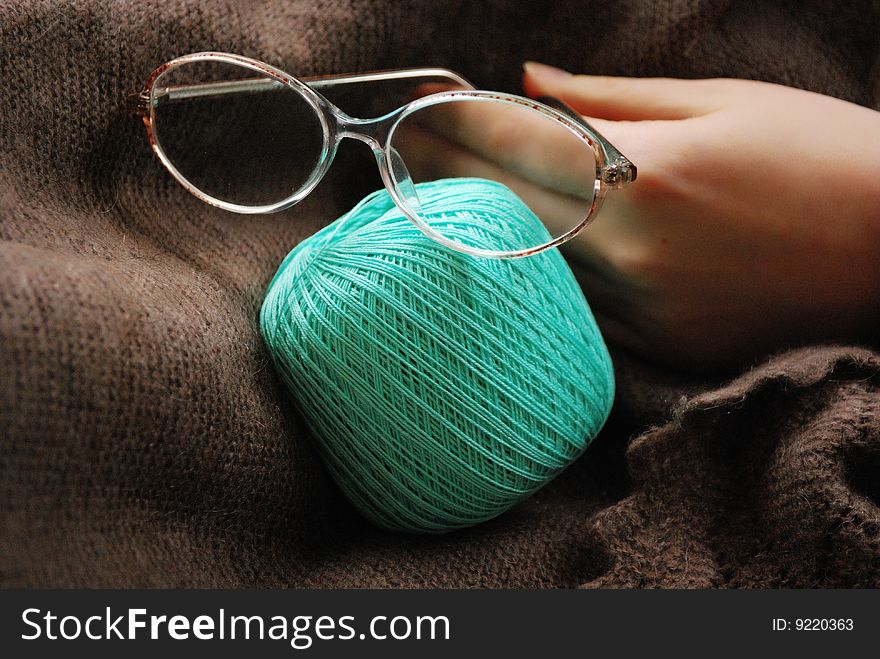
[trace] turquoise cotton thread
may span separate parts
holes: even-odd
[[[544,485],[580,454],[603,426],[613,402],[614,380],[608,351],[574,276],[556,249],[514,261],[473,257],[450,250],[427,237],[400,212],[383,189],[368,196],[346,215],[301,243],[285,258],[269,287],[260,313],[261,330],[279,373],[309,425],[326,465],[349,499],[367,518],[388,529],[417,532],[442,532],[475,524],[496,516]],[[464,242],[477,245],[491,234],[493,246],[506,239],[514,246],[546,236],[546,230],[528,208],[504,185],[478,179],[451,179],[416,185],[423,216]]]

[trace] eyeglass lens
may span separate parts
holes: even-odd
[[[596,173],[596,161],[592,147],[580,136],[563,124],[528,106],[496,100],[472,98],[436,103],[407,115],[392,132],[391,147],[399,153],[414,183],[451,178],[477,178],[498,182],[498,198],[510,201],[512,191],[521,203],[510,211],[521,215],[520,221],[493,225],[478,224],[485,227],[476,233],[471,226],[451,224],[444,215],[442,204],[432,216],[429,204],[419,203],[423,219],[440,234],[462,245],[495,251],[520,251],[540,246],[578,226],[587,216],[593,202]],[[486,216],[499,217],[496,212]]]
[[[247,206],[265,206],[283,201],[303,187],[317,167],[323,146],[323,135],[320,120],[312,107],[300,93],[264,74],[238,65],[214,61],[197,61],[177,66],[160,75],[153,87],[153,125],[154,137],[170,161],[183,177],[201,191],[224,202]]]

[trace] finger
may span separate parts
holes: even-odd
[[[669,78],[638,78],[603,76],[574,75],[557,68],[533,62],[525,62],[524,67],[523,86],[529,97],[553,96],[567,103],[582,114],[613,120],[684,119],[703,115],[718,109],[721,103],[723,90],[718,79],[693,80]]]
[[[399,145],[403,159],[414,181],[419,182],[443,178],[474,177],[497,181],[507,186],[537,215],[553,237],[560,236],[579,224],[588,213],[591,202],[547,188],[516,174],[446,138],[416,126],[409,125],[405,143]],[[603,275],[612,286],[621,286],[621,271],[632,259],[631,254],[645,230],[643,217],[637,200],[624,195],[616,195],[606,199],[602,211],[585,229],[562,247],[571,260],[589,264],[594,273]]]
[[[400,127],[415,123],[447,139],[460,145],[516,175],[544,186],[587,199],[592,199],[595,177],[595,156],[588,144],[562,124],[532,109],[516,104],[471,100],[440,103],[420,110],[409,116]]]
[[[680,144],[684,143],[684,137],[688,126],[677,121],[659,120],[645,120],[637,121],[621,120],[617,121],[585,116],[584,120],[638,167],[639,177],[643,180],[649,177],[649,172],[660,166],[657,162],[663,160],[665,155],[678,149]]]
[[[402,134],[405,127],[414,124],[429,128],[433,132],[474,152],[522,178],[571,195],[592,200],[595,180],[596,165],[593,150],[581,139],[561,124],[531,109],[516,105],[475,101],[456,101],[433,105],[415,112],[401,123],[395,134]],[[678,121],[611,121],[586,117],[589,123],[637,165],[643,180],[648,179],[665,155],[676,150],[688,125]]]
[[[512,190],[541,220],[553,237],[561,235],[579,224],[588,213],[590,201],[547,188],[496,163],[440,135],[413,125],[397,129],[406,131],[405,141],[401,141],[396,145],[414,181],[418,182],[443,178],[474,177],[500,182]]]

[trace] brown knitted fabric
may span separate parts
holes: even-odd
[[[302,74],[444,64],[484,87],[518,91],[521,60],[537,59],[579,71],[608,74],[752,77],[804,87],[875,107],[880,103],[880,9],[876,2],[738,2],[715,0],[544,3],[392,0],[307,2],[58,1],[6,0],[0,3],[0,583],[6,586],[880,586],[880,353],[851,347],[810,347],[780,355],[722,386],[653,369],[615,350],[620,392],[609,426],[582,459],[538,495],[491,523],[438,538],[387,534],[361,520],[328,477],[270,366],[257,331],[257,311],[267,283],[286,251],[378,185],[369,152],[359,143],[341,153],[330,175],[305,203],[278,216],[240,216],[209,208],[174,183],[149,152],[142,126],[127,105],[153,67],[177,55],[209,48],[247,54]]]

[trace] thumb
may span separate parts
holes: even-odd
[[[639,78],[575,75],[558,68],[534,62],[526,62],[524,66],[523,87],[530,97],[553,96],[567,103],[582,114],[611,120],[682,119],[699,116],[719,109],[722,102],[718,79],[693,80],[669,78]]]

